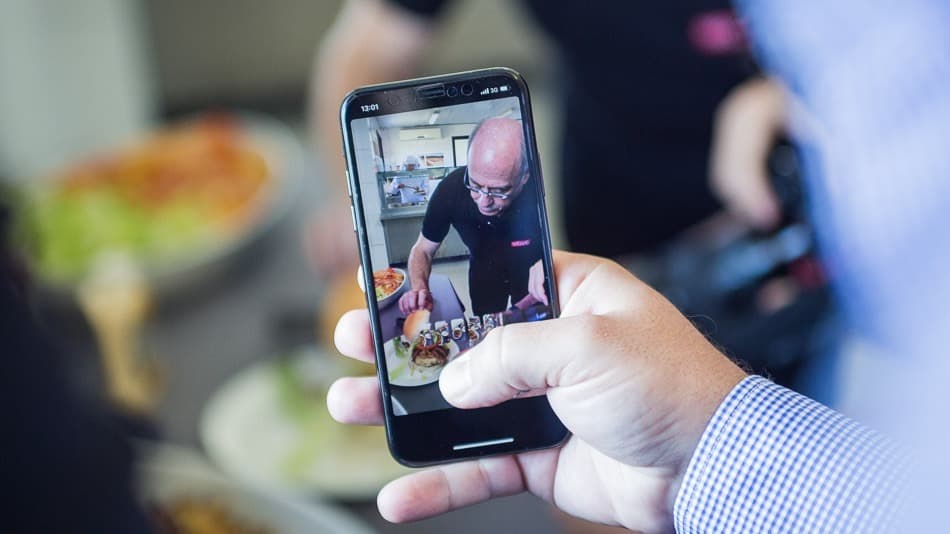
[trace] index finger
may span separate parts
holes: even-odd
[[[420,304],[420,308],[424,308],[431,311],[434,306],[434,298],[432,295],[431,291],[425,290],[420,291],[421,300]]]
[[[346,312],[337,323],[334,334],[335,344],[339,351],[346,356],[369,363],[375,363],[375,353],[368,312],[365,308]]]
[[[531,287],[529,289],[529,293],[536,299],[546,305],[549,304],[544,287],[545,281],[543,275],[539,280],[535,280]]]

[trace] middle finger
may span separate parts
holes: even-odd
[[[366,377],[346,377],[336,380],[330,387],[327,394],[327,408],[333,418],[341,423],[363,425],[382,425],[384,421],[383,409],[378,379],[374,376]]]
[[[334,342],[341,353],[352,358],[369,363],[375,363],[375,354],[368,313],[366,309],[348,311],[341,317],[336,326],[334,334]]]

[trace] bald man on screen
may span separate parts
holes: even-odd
[[[482,121],[471,134],[467,167],[460,167],[444,178],[430,199],[420,234],[410,253],[408,267],[411,288],[400,299],[400,310],[407,314],[420,308],[432,309],[432,299],[428,283],[435,254],[451,227],[455,228],[470,252],[469,285],[473,313],[477,315],[502,311],[517,303],[548,303],[544,287],[544,271],[542,265],[542,238],[535,182],[529,171],[523,128],[519,121],[508,118],[493,118]]]

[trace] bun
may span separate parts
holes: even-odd
[[[403,334],[407,340],[411,342],[416,339],[429,321],[431,312],[426,309],[419,309],[409,314],[405,320],[403,327]]]

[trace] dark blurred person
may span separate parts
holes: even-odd
[[[716,190],[739,216],[756,226],[769,227],[778,221],[777,205],[765,178],[765,156],[780,125],[782,101],[771,82],[752,75],[741,27],[725,0],[683,0],[672,2],[632,2],[624,0],[586,2],[523,0],[526,7],[557,46],[563,65],[564,142],[561,148],[563,213],[570,247],[577,251],[613,256],[648,251],[719,209],[706,180],[713,169]],[[314,118],[331,179],[339,183],[340,201],[314,225],[314,259],[327,270],[357,262],[342,185],[344,174],[339,145],[338,105],[345,93],[358,85],[414,76],[418,62],[431,43],[447,0],[349,0],[320,49],[312,90]],[[729,105],[722,106],[714,129],[717,108],[726,97]]]
[[[25,271],[16,260],[9,242],[10,212],[0,204],[0,362],[0,403],[3,407],[0,425],[4,433],[0,450],[0,479],[3,485],[0,507],[3,532],[137,533],[151,531],[133,496],[132,487],[132,454],[129,444],[104,410],[78,394],[68,379],[63,354],[37,323],[31,309]]]

